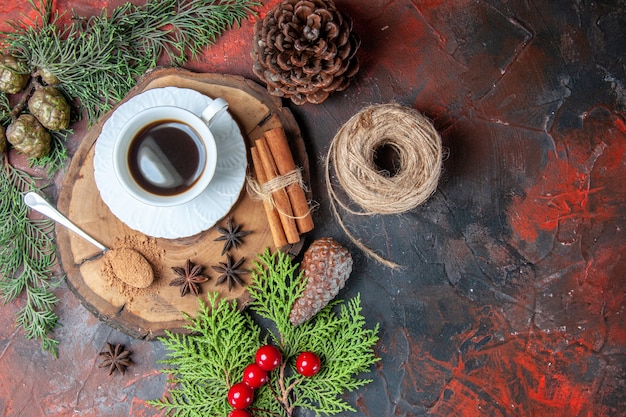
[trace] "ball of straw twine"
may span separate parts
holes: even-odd
[[[359,242],[347,229],[341,220],[336,208],[335,202],[352,214],[363,215],[386,214],[398,214],[406,212],[425,202],[436,191],[441,171],[443,150],[440,136],[430,121],[416,110],[397,104],[384,104],[367,107],[355,115],[342,126],[331,143],[326,161],[326,180],[330,195],[333,212],[344,230],[353,241],[370,256],[391,267],[398,266],[377,255]],[[391,149],[397,157],[398,167],[392,172],[385,171],[376,164],[377,152],[383,148]],[[331,183],[330,175],[331,167],[339,184],[353,204],[346,203],[339,199]],[[354,204],[358,206],[358,210],[353,210]]]

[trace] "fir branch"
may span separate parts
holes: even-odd
[[[169,353],[167,358],[161,362],[170,367],[169,373],[173,370],[173,381],[178,385],[178,389],[171,390],[169,398],[152,402],[157,408],[166,408],[171,416],[182,416],[226,415],[230,409],[227,399],[228,388],[239,380],[245,367],[254,357],[260,338],[260,331],[249,316],[241,314],[235,302],[217,301],[217,292],[209,295],[209,304],[200,303],[200,309],[195,319],[187,316],[191,323],[186,326],[191,335],[177,335],[167,332],[167,337],[161,339]]]
[[[337,316],[333,311],[333,305],[329,305],[318,314],[314,322],[310,321],[299,325],[298,343],[308,346],[308,349],[317,352],[324,364],[314,383],[312,379],[304,379],[294,387],[293,406],[311,409],[318,413],[335,414],[345,411],[355,411],[353,407],[339,397],[345,391],[353,391],[371,382],[371,380],[355,378],[355,376],[367,371],[371,366],[379,360],[371,349],[377,342],[378,325],[372,331],[365,327],[365,319],[361,314],[360,295],[340,306],[340,312]]]
[[[29,0],[38,15],[33,19],[25,18],[24,22],[10,23],[13,30],[1,34],[1,40],[7,47],[8,51],[33,69],[45,68],[62,82],[58,87],[73,100],[77,99],[86,112],[90,124],[120,101],[134,85],[137,78],[155,65],[163,53],[172,64],[181,65],[197,56],[206,47],[214,43],[218,36],[227,29],[241,23],[261,2],[249,0],[150,0],[140,7],[128,2],[114,9],[109,16],[106,8],[97,16],[85,19],[74,15],[71,25],[61,25],[59,12],[52,12],[52,0],[40,0],[38,4]]]
[[[43,350],[52,352],[56,356],[59,341],[49,336],[49,332],[56,327],[58,321],[58,317],[54,312],[54,308],[59,300],[49,288],[30,285],[26,287],[27,301],[26,306],[19,311],[17,315],[17,323],[23,327],[25,331],[25,337],[28,339],[37,339],[41,341]]]
[[[252,300],[250,306],[260,316],[270,320],[275,323],[278,336],[273,333],[270,334],[275,343],[285,350],[284,355],[291,356],[299,352],[291,349],[297,349],[290,341],[294,339],[295,328],[290,324],[289,317],[293,304],[302,294],[307,284],[302,272],[294,277],[299,265],[291,262],[288,255],[278,251],[272,254],[267,250],[259,257],[259,261],[254,263],[255,268],[251,271],[252,277],[252,284],[247,288]]]
[[[11,109],[8,97],[7,96],[4,92],[0,92],[0,124],[4,125],[5,124],[10,121],[11,115]]]
[[[45,168],[47,177],[52,177],[59,171],[65,168],[69,158],[65,144],[67,137],[74,132],[70,130],[65,130],[61,131],[50,131],[51,137],[51,149],[49,154],[41,158],[29,158],[29,163],[31,167],[36,167]]]
[[[8,23],[13,31],[0,33],[0,45],[5,53],[9,53],[27,66],[27,70],[36,75],[40,69],[45,69],[61,81],[57,86],[71,102],[80,106],[79,113],[85,113],[90,125],[125,97],[140,75],[156,65],[160,55],[165,53],[172,63],[179,65],[198,55],[203,48],[213,43],[222,32],[245,19],[260,2],[249,0],[150,0],[143,6],[136,6],[128,2],[114,9],[110,16],[104,8],[100,15],[85,19],[75,15],[70,25],[64,25],[61,21],[63,15],[53,9],[53,0],[28,0],[36,13],[34,19],[24,15],[23,21]],[[0,297],[7,303],[26,291],[26,305],[18,314],[17,322],[25,328],[27,337],[41,339],[43,348],[56,354],[57,342],[47,336],[58,322],[53,310],[58,300],[51,296],[53,268],[56,262],[54,244],[47,234],[49,223],[29,221],[22,199],[23,193],[34,188],[33,179],[24,172],[11,166],[4,155],[0,176],[0,214],[4,220],[0,227]],[[52,152],[47,157],[29,160],[31,166],[46,167],[49,178],[66,165],[67,153],[64,142],[69,131],[53,132]],[[0,125],[10,122],[12,112],[7,94],[0,93]]]
[[[353,391],[370,381],[355,379],[355,375],[365,371],[378,360],[371,349],[377,341],[378,328],[371,330],[365,329],[365,318],[361,316],[360,297],[351,300],[347,306],[341,305],[340,314],[335,314],[333,308],[340,303],[331,303],[316,315],[314,319],[295,327],[289,323],[289,315],[295,301],[301,294],[307,282],[302,274],[292,277],[293,268],[287,255],[280,253],[272,255],[267,252],[259,258],[266,268],[257,263],[257,270],[252,272],[254,279],[248,289],[253,300],[250,307],[263,317],[274,320],[279,335],[272,335],[273,340],[280,340],[280,347],[286,358],[294,358],[298,353],[308,350],[316,352],[324,364],[319,374],[314,378],[297,379],[293,364],[291,364],[291,374],[280,388],[282,400],[286,409],[303,408],[330,415],[355,409],[339,397],[345,391]],[[288,360],[282,366],[287,366]]]
[[[150,403],[167,411],[168,415],[179,416],[226,415],[230,409],[226,400],[228,387],[239,381],[244,367],[253,361],[255,350],[269,337],[278,343],[283,354],[283,362],[278,371],[271,372],[269,382],[255,392],[255,399],[250,409],[256,417],[291,417],[297,408],[310,410],[317,414],[333,415],[347,411],[354,411],[354,407],[342,399],[344,392],[356,390],[372,380],[360,378],[378,359],[372,350],[378,339],[378,326],[369,330],[361,313],[360,296],[345,302],[338,301],[326,307],[312,319],[295,328],[288,321],[290,309],[304,288],[304,278],[289,256],[279,252],[272,254],[267,249],[258,259],[252,271],[253,280],[248,289],[253,299],[249,307],[262,318],[274,321],[275,328],[267,330],[264,337],[259,327],[246,313],[238,311],[235,303],[217,299],[217,293],[209,296],[210,306],[202,305],[197,315],[186,328],[192,335],[174,335],[170,333],[161,339],[168,349],[169,358],[162,361],[171,368],[163,370],[174,375],[172,382],[178,384],[178,389],[172,390],[170,396]],[[295,370],[295,356],[304,350],[312,350],[320,356],[323,365],[321,371],[312,378],[303,378]]]
[[[17,314],[16,323],[24,328],[26,337],[40,340],[43,349],[56,355],[58,342],[49,336],[57,323],[58,317],[54,311],[58,300],[52,291],[59,281],[52,280],[55,274],[54,268],[57,264],[54,242],[52,236],[54,224],[50,219],[34,220],[28,218],[28,209],[23,202],[23,193],[36,189],[33,178],[25,172],[10,165],[5,156],[3,166],[0,172],[0,216],[4,219],[0,226],[0,296],[6,304],[26,292],[26,303]]]

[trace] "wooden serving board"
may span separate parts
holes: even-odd
[[[182,312],[194,316],[199,306],[198,297],[192,295],[180,296],[179,287],[168,286],[176,276],[170,269],[174,266],[184,266],[186,259],[204,266],[204,270],[212,279],[203,284],[200,298],[206,300],[207,293],[217,291],[222,298],[235,299],[243,309],[249,299],[246,287],[235,287],[229,293],[227,285],[215,285],[218,274],[210,267],[226,260],[221,254],[223,242],[213,240],[220,235],[215,227],[190,237],[178,239],[150,238],[162,254],[159,265],[152,265],[156,275],[155,281],[147,290],[135,291],[130,297],[103,276],[103,255],[94,247],[62,226],[57,226],[56,231],[60,258],[67,277],[68,285],[88,310],[113,327],[135,337],[149,339],[163,335],[166,329],[175,332],[182,332],[185,321]],[[285,129],[296,161],[302,169],[307,183],[309,171],[308,160],[299,127],[289,109],[282,107],[280,99],[269,95],[264,88],[250,80],[237,76],[213,74],[199,74],[180,69],[169,68],[155,70],[145,75],[123,101],[149,89],[170,86],[194,89],[210,97],[224,97],[229,103],[229,111],[240,127],[244,138],[249,146],[267,130],[281,126]],[[116,218],[102,200],[95,184],[93,162],[95,143],[110,112],[85,134],[67,172],[58,200],[58,209],[85,231],[108,247],[119,246],[120,241],[146,240],[146,236],[132,229]],[[253,233],[243,238],[243,245],[231,251],[235,258],[245,257],[244,269],[250,268],[257,255],[267,248],[275,250],[262,202],[248,196],[244,186],[242,193],[227,217],[232,216],[235,222]],[[299,243],[281,249],[294,255],[301,251],[304,236]],[[251,279],[248,273],[242,276],[247,285]],[[216,224],[225,227],[225,218]]]

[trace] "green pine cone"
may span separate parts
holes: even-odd
[[[50,86],[59,84],[60,80],[49,70],[45,68],[38,68],[37,71],[37,75],[39,75],[44,83]]]
[[[61,92],[52,86],[38,87],[31,97],[28,102],[28,106],[30,113],[34,115],[44,127],[50,130],[60,130],[65,129],[69,126],[71,109],[67,101]]]
[[[25,73],[17,59],[11,55],[4,55],[0,54],[0,91],[9,94],[14,94],[20,92],[26,85],[30,78],[30,73]]]
[[[9,125],[6,132],[7,139],[17,151],[25,154],[30,157],[39,158],[49,155],[51,147],[51,135],[41,124],[36,117],[30,114],[22,114],[18,119]]]

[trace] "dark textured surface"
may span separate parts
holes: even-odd
[[[626,5],[624,1],[386,1],[337,0],[338,9],[351,16],[363,43],[359,52],[361,70],[348,90],[333,95],[323,105],[290,106],[300,124],[311,160],[314,199],[320,204],[312,237],[331,236],[352,249],[356,268],[339,298],[361,293],[365,314],[370,324],[380,323],[381,340],[376,352],[382,359],[372,373],[374,382],[347,397],[363,416],[626,416],[626,326],[625,322],[626,134]],[[165,355],[160,343],[133,340],[96,321],[62,285],[59,289],[61,325],[54,335],[61,341],[58,361],[40,352],[37,342],[27,341],[13,325],[14,313],[25,300],[0,307],[0,412],[7,416],[81,416],[158,415],[144,400],[161,396],[166,385],[156,361]],[[438,191],[425,205],[399,216],[344,217],[351,230],[379,253],[406,267],[393,272],[371,261],[351,245],[330,214],[322,166],[329,143],[341,125],[365,105],[392,101],[415,107],[433,119],[449,152]],[[251,78],[252,20],[224,35],[214,47],[188,66],[191,70],[237,74]],[[96,357],[108,341],[130,345],[136,365],[123,378],[97,369]],[[58,1],[59,9],[75,6],[80,14],[93,13],[110,2],[75,2]],[[29,6],[21,2],[0,2],[5,15]],[[260,10],[261,16],[278,1],[270,0]],[[81,126],[68,145],[77,147]]]

